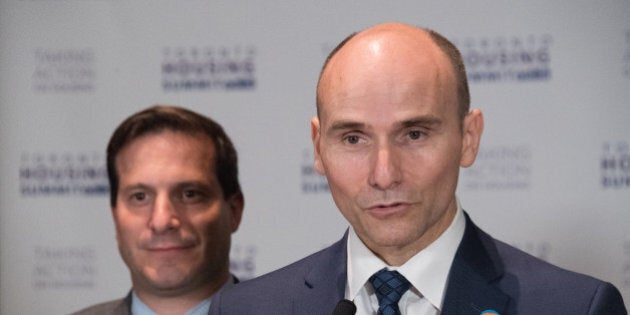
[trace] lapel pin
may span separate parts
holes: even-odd
[[[485,310],[480,313],[480,315],[500,315],[497,311],[489,309],[487,310]]]

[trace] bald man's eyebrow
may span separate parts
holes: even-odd
[[[435,116],[420,116],[422,117],[417,117],[405,120],[400,123],[401,128],[407,128],[419,126],[424,127],[435,127],[441,125],[443,121],[439,118]]]
[[[333,132],[341,130],[357,130],[366,128],[366,124],[358,122],[352,121],[336,121],[338,122],[333,123],[328,130],[329,132]]]

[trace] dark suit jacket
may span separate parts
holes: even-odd
[[[494,239],[477,227],[466,215],[466,227],[463,239],[458,248],[447,282],[442,314],[479,314],[485,310],[494,310],[501,314],[539,315],[544,314],[556,315],[595,314],[627,314],[622,298],[618,290],[610,284],[591,277],[559,268]],[[346,234],[340,241],[325,249],[283,268],[249,281],[244,282],[216,296],[211,306],[210,315],[267,314],[271,315],[286,314],[331,314],[338,301],[344,298],[346,282]]]

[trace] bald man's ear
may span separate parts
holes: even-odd
[[[484,126],[483,116],[480,110],[474,109],[465,116],[462,126],[462,148],[460,166],[465,167],[471,166],[474,162],[479,149],[480,141]]]
[[[317,172],[322,175],[325,175],[320,153],[320,143],[321,139],[320,134],[321,130],[320,129],[320,122],[317,116],[311,119],[311,134],[313,145],[314,163],[314,167]]]

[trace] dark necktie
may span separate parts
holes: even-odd
[[[410,288],[410,284],[405,277],[396,271],[389,271],[384,268],[371,276],[369,280],[375,291],[379,304],[378,315],[399,315],[401,314],[398,303],[403,294]]]

